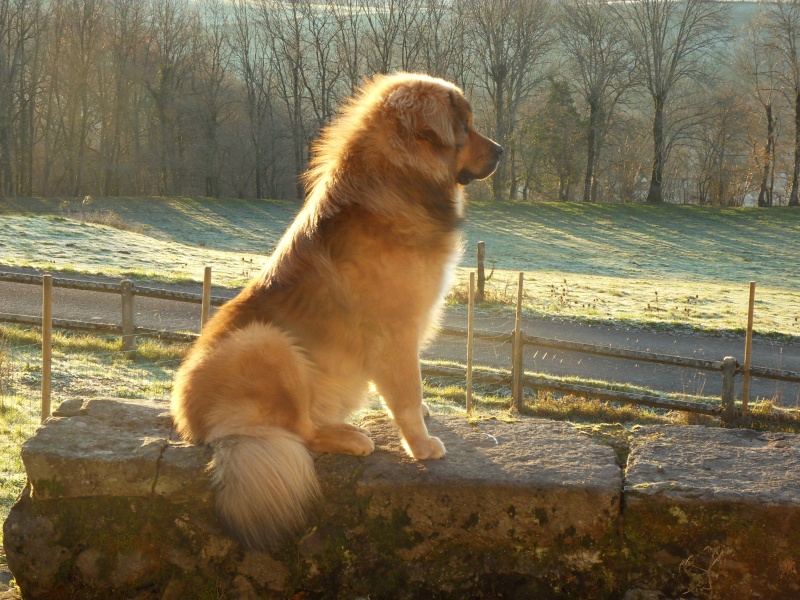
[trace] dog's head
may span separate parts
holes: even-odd
[[[446,174],[460,184],[466,184],[473,180],[486,178],[494,172],[504,149],[493,141],[477,132],[474,127],[471,107],[459,88],[449,82],[423,75],[402,73],[374,80],[372,84],[382,92],[383,100],[380,104],[380,116],[389,126],[392,147],[397,150],[396,158],[423,172],[432,172],[441,177]]]
[[[401,73],[392,75],[379,75],[368,81],[325,129],[316,144],[310,171],[304,176],[309,189],[322,182],[336,180],[339,174],[349,171],[362,174],[367,170],[375,171],[376,175],[423,179],[441,185],[466,184],[475,179],[484,179],[493,173],[503,152],[502,147],[473,129],[472,109],[460,89],[447,81],[420,74]]]

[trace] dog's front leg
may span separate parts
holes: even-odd
[[[404,446],[409,455],[419,460],[438,459],[445,455],[445,447],[438,438],[430,436],[423,418],[428,414],[427,408],[422,402],[422,385],[418,355],[418,350],[414,349],[395,349],[381,361],[374,380],[377,390],[383,398],[401,432]]]

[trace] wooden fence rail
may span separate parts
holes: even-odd
[[[52,325],[54,329],[116,335],[124,335],[122,326],[115,324],[66,320],[60,319],[52,319]],[[144,337],[173,342],[192,342],[197,339],[198,334],[164,330],[151,329],[137,326],[133,328],[133,334],[137,337]],[[0,313],[0,322],[29,326],[41,327],[43,322],[42,318],[34,316],[13,315],[5,313]]]
[[[520,272],[517,306],[514,331],[509,334],[501,334],[454,328],[443,328],[439,334],[512,344],[513,356],[510,375],[473,369],[472,360],[468,357],[466,369],[428,365],[423,365],[423,372],[432,376],[467,377],[467,394],[471,396],[471,382],[485,382],[511,386],[514,406],[519,409],[523,401],[523,389],[544,389],[654,407],[720,416],[727,421],[735,417],[734,376],[749,372],[750,376],[800,384],[800,373],[764,367],[739,365],[732,356],[719,361],[690,358],[526,335],[521,326],[521,311],[523,276]],[[201,328],[209,316],[210,307],[223,305],[229,298],[210,296],[211,269],[205,268],[203,294],[173,291],[136,285],[128,280],[115,284],[0,272],[0,281],[44,285],[43,318],[0,313],[0,322],[44,327],[49,323],[53,328],[121,335],[125,342],[123,350],[135,350],[135,337],[141,336],[179,342],[192,342],[198,334],[155,330],[134,326],[133,298],[139,296],[202,304]],[[717,405],[692,400],[693,396],[677,399],[662,395],[644,394],[573,384],[525,374],[523,352],[528,345],[605,357],[649,362],[666,365],[721,372],[723,379],[721,404]],[[53,287],[120,294],[123,299],[121,325],[52,319],[47,290]],[[45,382],[43,377],[43,419],[49,415],[49,381]],[[473,322],[473,303],[470,302],[469,323]],[[47,408],[44,396],[46,388],[48,392]],[[43,360],[47,357],[43,347]]]
[[[138,296],[193,303],[202,303],[202,294],[149,287],[132,283],[133,295]],[[53,277],[53,287],[105,293],[121,294],[121,283],[96,282]],[[0,281],[42,285],[42,277],[31,275],[4,272],[0,272]],[[230,298],[219,296],[210,296],[210,306],[220,306],[227,302]]]

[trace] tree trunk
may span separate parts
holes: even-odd
[[[0,123],[0,196],[13,196],[14,186],[14,181],[11,155],[10,152],[10,145],[9,127],[4,123]]]
[[[774,144],[774,119],[771,105],[767,105],[765,109],[767,121],[767,141],[765,151],[765,158],[758,200],[758,206],[763,207],[772,206],[772,201],[771,190],[769,186],[769,177],[773,162]]]
[[[88,103],[88,82],[84,82],[82,86],[81,99],[81,104],[82,114],[80,120],[80,129],[78,137],[78,144],[76,166],[74,191],[73,196],[79,196],[84,194],[84,185],[83,181],[84,175],[86,148],[86,141],[88,133],[89,101]]]
[[[663,201],[662,192],[663,175],[665,155],[664,122],[664,106],[666,98],[662,95],[656,95],[654,98],[654,112],[653,131],[654,153],[651,177],[646,203],[659,203]]]
[[[262,176],[261,153],[257,147],[255,154],[255,177],[256,199],[263,199],[262,180]]]
[[[593,202],[594,172],[596,161],[596,136],[599,114],[596,102],[590,102],[589,126],[587,136],[587,157],[586,170],[584,182],[583,202]]]
[[[795,113],[794,117],[795,123],[794,163],[793,171],[792,186],[788,206],[796,206],[800,205],[800,190],[798,190],[800,175],[800,88],[795,89]]]
[[[158,190],[159,196],[165,196],[169,195],[170,185],[169,151],[168,146],[168,125],[167,116],[164,107],[158,102],[158,115],[160,136],[159,143],[159,167]]]
[[[301,176],[305,169],[304,158],[304,146],[306,142],[303,132],[303,126],[301,120],[301,115],[300,78],[299,68],[295,67],[293,71],[293,87],[294,129],[293,133],[294,153],[295,175],[295,195],[297,200],[303,200],[305,193],[301,178]]]
[[[28,120],[30,113],[29,106],[32,102],[32,96],[28,95],[25,85],[25,76],[21,73],[19,84],[19,115],[17,124],[16,177],[16,194],[23,196],[30,196],[31,194],[27,187],[28,176],[27,171],[27,158],[31,141],[28,136],[29,129]]]
[[[505,117],[504,108],[505,110],[504,82],[507,72],[504,65],[499,65],[495,69],[494,83],[496,87],[496,128],[497,142],[506,149],[508,146],[506,138]],[[492,200],[497,201],[502,199],[505,186],[504,182],[506,178],[507,166],[508,160],[501,160],[498,164],[495,172],[492,177]]]

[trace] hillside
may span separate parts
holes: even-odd
[[[520,204],[471,204],[465,226],[465,251],[453,299],[464,299],[467,269],[475,266],[475,244],[482,239],[487,245],[487,271],[497,269],[488,286],[489,300],[506,305],[515,299],[516,271],[526,271],[526,304],[530,311],[581,318],[684,325],[711,330],[741,329],[744,325],[748,281],[757,281],[756,328],[765,333],[800,334],[800,277],[795,264],[800,252],[800,211],[786,208],[711,208],[687,206],[602,205]],[[212,265],[216,285],[239,286],[255,272],[300,207],[294,202],[171,198],[95,198],[88,207],[73,199],[0,199],[0,264],[166,280],[201,280],[204,265]],[[124,223],[128,230],[84,222],[79,219]]]

